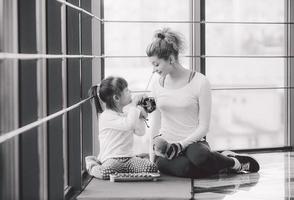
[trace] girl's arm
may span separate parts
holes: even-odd
[[[209,129],[211,110],[211,89],[209,81],[205,78],[201,86],[199,98],[199,120],[197,129],[188,137],[184,140],[180,141],[180,145],[181,144],[183,149],[184,149],[190,144],[198,141],[202,139],[207,133]]]
[[[127,112],[123,114],[118,113],[105,115],[104,115],[103,119],[101,116],[101,126],[104,128],[110,128],[123,131],[127,131],[135,129],[137,121],[139,118],[141,110],[132,105],[130,105]]]
[[[145,123],[143,118],[142,117],[142,116],[140,116],[137,120],[134,131],[134,135],[135,134],[139,136],[141,136],[145,135]],[[136,107],[141,110],[141,115],[142,115],[143,112],[145,112],[143,107],[139,106]]]

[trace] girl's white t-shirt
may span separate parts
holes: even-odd
[[[211,103],[211,93],[209,81],[207,79],[203,74],[196,72],[196,73],[192,80],[184,86],[178,89],[169,89],[160,85],[159,79],[155,81],[152,88],[152,92],[155,98],[157,106],[160,112],[160,116],[161,124],[159,132],[169,143],[180,142],[184,148],[194,142],[202,140],[208,131],[210,121]]]
[[[110,158],[127,157],[133,157],[133,134],[140,135],[145,135],[145,125],[142,119],[139,119],[140,113],[142,111],[134,106],[129,106],[124,111],[124,113],[119,113],[109,109],[107,109],[100,115],[99,120],[99,133],[100,151],[98,156],[98,160],[103,163],[105,161]]]

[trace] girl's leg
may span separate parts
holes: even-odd
[[[148,160],[149,159],[146,159],[138,157],[133,157],[129,159],[125,164],[128,171],[128,172],[132,173],[149,172],[157,172],[158,170],[156,165]]]
[[[113,169],[108,167],[104,167],[103,165],[98,165],[100,164],[93,166],[92,168],[88,170],[89,175],[94,176],[94,177],[100,179],[107,180],[111,177],[109,175],[114,173],[117,172]]]
[[[127,172],[125,165],[126,160],[130,159],[128,158],[112,158],[114,159],[110,159],[106,160],[103,164],[96,163],[95,165],[91,164],[89,168],[87,168],[89,174],[99,179],[107,180],[110,178],[110,174],[113,174],[117,172]]]
[[[198,168],[200,168],[205,171],[210,175],[217,173],[221,170],[230,168],[234,166],[235,162],[232,158],[221,154],[221,153],[211,151],[209,146],[207,142],[205,140],[204,142],[200,142],[194,143],[188,146],[184,154],[191,163]]]

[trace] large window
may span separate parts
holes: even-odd
[[[104,2],[104,18],[114,22],[106,22],[104,31],[105,39],[105,54],[109,56],[119,56],[116,58],[107,58],[105,61],[105,76],[112,75],[117,75],[125,77],[128,80],[131,90],[144,90],[152,71],[152,67],[148,61],[148,59],[143,57],[133,58],[124,58],[124,56],[146,56],[145,50],[147,46],[151,41],[155,30],[165,27],[169,27],[182,33],[186,39],[187,47],[186,54],[189,54],[190,50],[189,40],[191,36],[191,24],[187,23],[165,23],[167,21],[191,21],[190,0],[185,0],[181,1],[175,0],[139,0],[108,0]],[[190,68],[190,58],[181,58],[185,67]],[[127,21],[138,21],[135,23],[125,22]],[[116,20],[120,21],[123,20],[123,22],[115,22]],[[163,23],[158,23],[158,21],[162,21]]]
[[[200,55],[206,55],[204,67],[191,66],[192,59],[185,57],[181,57],[183,65],[192,69],[199,69],[206,74],[212,84],[213,92],[212,119],[208,139],[213,149],[247,149],[280,147],[287,146],[287,87],[286,76],[287,72],[286,57],[287,37],[287,25],[283,24],[287,19],[286,1],[251,0],[245,1],[241,0],[173,1],[133,1],[129,3],[125,1],[113,1],[109,0],[104,2],[104,16],[106,20],[104,32],[105,40],[105,55],[111,56],[105,59],[105,76],[112,75],[123,76],[128,80],[131,90],[144,90],[151,72],[151,67],[146,58],[137,56],[145,56],[145,48],[151,40],[154,30],[164,27],[170,27],[175,30],[182,32],[187,40],[187,50],[184,55],[191,55],[192,50],[192,40],[197,41],[198,34],[205,33],[201,38],[203,44],[197,43]],[[199,31],[191,31],[192,23],[167,23],[174,20],[190,21],[195,20],[195,16],[203,16],[198,19],[206,21]],[[135,143],[140,151],[146,151],[146,138],[144,143]],[[192,7],[197,2],[205,2],[197,9]]]
[[[251,0],[247,1],[235,0],[223,0],[219,1],[207,0],[205,5],[206,28],[206,55],[211,56],[229,56],[227,57],[210,57],[206,58],[206,73],[214,89],[213,94],[213,107],[211,128],[209,137],[212,147],[217,149],[230,148],[234,149],[275,147],[286,146],[286,126],[287,122],[286,113],[286,92],[285,87],[287,86],[286,77],[286,58],[280,57],[286,55],[286,51],[287,41],[286,40],[287,26],[280,23],[287,22],[287,14],[285,4],[286,1],[264,0]],[[208,23],[210,22],[222,22],[220,23]]]

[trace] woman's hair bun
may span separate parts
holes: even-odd
[[[165,35],[161,33],[157,33],[157,37],[161,39],[165,39]]]

